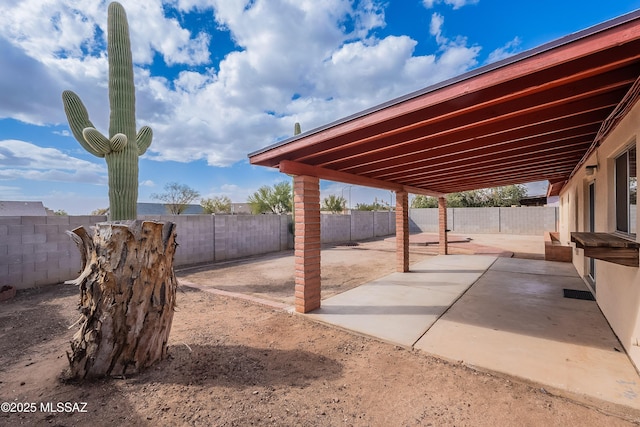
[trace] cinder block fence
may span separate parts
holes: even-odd
[[[491,207],[489,208],[447,208],[447,229],[454,233],[503,234],[538,235],[542,236],[544,232],[557,231],[558,227],[558,207]],[[438,208],[426,208],[424,209],[411,209],[409,214],[410,232],[438,232]]]
[[[80,251],[65,231],[82,226],[92,226],[107,219],[103,216],[34,216],[30,217],[0,217],[0,286],[10,285],[20,289],[24,289],[63,282],[77,277],[81,267]],[[177,238],[178,246],[175,257],[175,266],[219,261],[290,249],[293,247],[293,237],[290,231],[291,216],[287,215],[164,215],[160,216],[141,216],[140,219],[176,222],[177,228]],[[322,215],[323,242],[338,242],[353,239],[361,240],[395,233],[395,228],[391,226],[394,212],[358,212],[353,215]]]
[[[77,277],[81,267],[80,252],[66,231],[82,226],[90,226],[107,219],[103,216],[34,216],[30,217],[0,217],[0,286],[11,285],[19,289],[24,289],[63,282]],[[286,215],[165,215],[161,216],[144,216],[139,219],[174,221],[177,225],[177,238],[178,246],[175,257],[175,266],[219,261],[284,250],[293,248],[293,237],[290,231],[291,216]],[[456,232],[531,234],[543,235],[544,231],[557,231],[557,208],[496,208],[456,209],[448,210],[448,228]],[[328,243],[362,240],[396,234],[395,212],[376,212],[354,211],[349,215],[321,214],[321,242]],[[412,232],[437,232],[438,217],[436,208],[410,210],[410,228]]]
[[[57,283],[77,277],[81,266],[81,260],[80,253],[76,245],[66,232],[82,225],[93,224],[106,220],[104,216],[34,216],[32,217],[0,217],[0,286],[11,285],[18,289],[22,289]]]

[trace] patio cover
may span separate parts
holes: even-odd
[[[640,74],[640,14],[639,10],[503,60],[377,106],[249,154],[251,164],[280,168],[281,172],[417,194],[438,195],[474,189],[546,180],[550,182],[549,195],[557,195],[565,183],[616,120],[626,111],[625,104],[635,103],[635,96],[626,97]]]
[[[248,155],[252,164],[279,168],[280,172],[294,175],[295,227],[295,311],[306,313],[319,308],[321,303],[320,262],[321,233],[319,178],[392,190],[396,192],[396,234],[397,272],[409,272],[408,193],[438,196],[440,254],[447,254],[446,213],[445,193],[546,180],[550,182],[548,195],[557,195],[571,176],[636,101],[640,92],[640,10],[618,18],[361,112],[270,146]]]

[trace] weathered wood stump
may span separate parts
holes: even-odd
[[[80,328],[71,340],[71,353],[67,352],[70,366],[69,377],[73,379],[93,378],[134,374],[160,360],[165,356],[174,312],[177,284],[173,268],[173,262],[176,246],[175,224],[136,220],[99,223],[90,230],[80,227],[68,233],[78,245],[82,254],[83,269],[78,279],[68,282],[80,286]]]

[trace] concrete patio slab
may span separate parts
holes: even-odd
[[[409,244],[417,246],[436,245],[439,243],[439,233],[411,233],[409,236]],[[448,243],[458,243],[467,242],[471,240],[469,237],[461,235],[453,234],[449,233],[447,239]],[[395,244],[396,238],[394,237],[389,237],[384,240]]]
[[[540,260],[530,259],[501,258],[497,260],[491,269],[494,271],[508,271],[516,273],[523,273],[543,275],[548,274],[554,276],[564,276],[576,278],[580,280],[572,263],[551,261],[540,262]]]
[[[495,261],[496,257],[486,256],[469,257],[462,255],[454,255],[447,257],[435,257],[412,265],[413,273],[395,273],[334,296],[322,301],[322,307],[307,315],[312,319],[332,324],[348,330],[375,337],[400,346],[411,347],[428,329],[484,272]]]
[[[543,261],[500,258],[489,269],[416,344],[416,348],[450,360],[460,361],[489,370],[508,374],[555,389],[640,409],[640,378],[595,302],[564,298],[563,289],[588,290],[571,264]]]
[[[395,273],[322,301],[322,309],[307,314],[310,318],[406,347],[413,347],[442,358],[467,364],[483,370],[501,373],[537,384],[549,391],[588,401],[593,399],[640,410],[640,377],[595,302],[565,298],[562,289],[588,290],[571,264],[525,259],[500,258],[495,256],[450,255],[434,257],[413,265],[410,273]]]
[[[448,234],[448,240],[449,254],[482,255],[508,257],[512,257],[515,253],[511,250],[506,250],[500,247],[505,245],[503,241],[496,245],[488,245],[476,242],[476,238],[472,239],[471,237],[452,234]],[[431,233],[418,233],[409,235],[409,246],[420,247],[431,248],[431,253],[438,254],[439,235]],[[534,236],[525,236],[525,238],[519,236],[515,239],[526,243],[529,247],[532,240],[536,240]],[[395,244],[396,238],[394,237],[383,239],[387,242]],[[477,240],[482,241],[487,237],[483,235]],[[509,240],[514,240],[509,236]],[[541,258],[545,252],[542,252]],[[519,248],[522,246],[514,246]],[[492,243],[495,240],[491,239]]]

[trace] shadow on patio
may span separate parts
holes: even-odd
[[[483,255],[450,255],[431,258],[412,266],[412,274],[395,273],[322,301],[322,308],[305,316],[401,346],[418,349],[445,359],[464,363],[477,369],[505,374],[529,381],[557,394],[563,394],[588,402],[593,399],[613,405],[623,405],[640,411],[640,377],[595,302],[565,298],[562,289],[588,290],[571,264],[527,259],[506,258]]]

